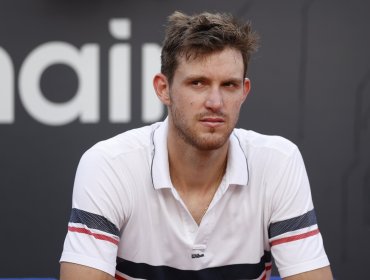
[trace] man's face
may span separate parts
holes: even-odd
[[[241,106],[249,91],[250,85],[249,80],[243,78],[244,68],[242,56],[240,52],[231,48],[227,48],[219,52],[212,53],[206,56],[186,61],[184,57],[180,57],[177,69],[175,71],[172,84],[169,89],[169,113],[170,129],[174,129],[177,136],[178,136],[187,143],[200,150],[211,150],[220,148],[227,142],[231,133],[237,122]]]

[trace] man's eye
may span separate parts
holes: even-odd
[[[230,88],[238,86],[234,83],[232,82],[226,82],[228,83],[224,83],[225,88],[226,87],[230,87]]]
[[[196,81],[192,81],[192,85],[197,86],[198,87],[203,85],[203,82],[198,80],[194,80]]]

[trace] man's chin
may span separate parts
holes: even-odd
[[[219,149],[225,145],[228,139],[228,137],[222,136],[210,135],[212,136],[208,135],[206,137],[202,137],[193,143],[193,147],[194,146],[200,150],[208,151],[215,150]]]

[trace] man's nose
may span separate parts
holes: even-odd
[[[216,111],[220,110],[223,104],[223,98],[221,90],[218,88],[212,88],[208,94],[207,95],[205,102],[205,106],[209,109],[215,111]]]

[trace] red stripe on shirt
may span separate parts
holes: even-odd
[[[94,233],[87,229],[83,228],[69,226],[68,229],[69,231],[74,232],[87,234],[92,236],[96,238],[97,239],[104,240],[112,243],[116,245],[118,245],[119,241],[111,237],[101,234]]]
[[[262,276],[260,280],[266,280],[267,278],[266,279],[267,275],[267,271],[268,271],[272,269],[272,265],[270,264],[265,264],[265,269],[262,274]]]
[[[271,246],[279,245],[280,244],[294,241],[302,239],[315,235],[319,233],[319,229],[316,229],[309,232],[292,236],[287,237],[275,240],[270,243]]]
[[[122,277],[117,274],[115,274],[115,279],[120,280],[126,280],[126,279]]]

